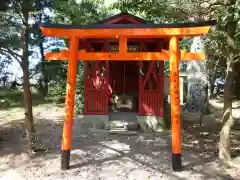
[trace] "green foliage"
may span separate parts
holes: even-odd
[[[23,30],[22,29],[21,24],[16,14],[13,9],[9,9],[6,11],[1,11],[0,14],[0,35],[1,33],[0,42],[0,52],[1,58],[0,63],[8,64],[17,59],[19,62],[20,55],[16,52],[19,51],[21,48],[22,43],[21,41],[19,31]]]
[[[54,2],[54,10],[55,16],[54,21],[58,23],[79,24],[83,24],[81,25],[95,23],[102,19],[107,17],[107,12],[105,7],[103,6],[104,2],[103,0],[87,0],[79,1],[71,0],[67,1],[63,0],[59,0]]]
[[[151,22],[159,23],[168,22],[176,22],[181,21],[185,19],[186,15],[184,12],[179,11],[179,8],[175,5],[179,5],[182,3],[177,1],[169,0],[164,1],[148,0],[137,0],[139,1],[131,0],[120,0],[118,1],[112,5],[111,9],[117,9],[122,11],[126,11],[139,15],[143,17],[147,20]]]
[[[56,102],[63,102],[63,101],[65,97],[66,86],[67,78],[67,61],[46,61],[42,62],[38,65],[44,66],[46,73],[48,76],[49,84],[49,89],[48,96],[51,97],[55,97]],[[40,91],[42,90],[40,89],[39,89]]]
[[[78,66],[77,83],[76,89],[75,106],[75,112],[79,114],[83,112],[84,104],[84,72],[83,61],[79,61]]]
[[[207,66],[209,78],[210,81],[214,81],[217,78],[221,77],[225,77],[226,71],[227,69],[226,64],[228,60],[233,61],[233,65],[237,64],[240,60],[240,57],[238,57],[240,50],[240,30],[239,26],[240,22],[239,13],[239,1],[235,1],[235,4],[229,1],[226,5],[218,6],[212,9],[213,13],[212,18],[217,19],[218,23],[212,31],[205,40],[205,49],[208,55],[208,60],[206,64]],[[235,72],[233,73],[236,75],[239,73]]]
[[[180,45],[179,43],[181,49],[188,51],[190,51],[193,40],[193,38],[184,38],[180,41]]]
[[[49,95],[45,98],[49,99],[51,97],[55,97],[51,99],[57,103],[64,103],[66,92],[67,76],[66,67],[61,67],[60,69],[59,67],[59,72],[61,71],[61,73],[54,74],[56,75],[56,80],[51,82],[49,86]],[[84,77],[83,72],[84,74],[83,67],[83,62],[81,61],[79,61],[78,66],[78,71],[76,80],[77,82],[76,86],[75,99],[75,112],[77,113],[81,113],[83,112],[84,98]]]
[[[164,61],[164,74],[165,76],[169,76],[170,75],[169,72],[170,74],[169,65],[169,61]]]

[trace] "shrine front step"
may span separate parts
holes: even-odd
[[[130,136],[135,135],[139,135],[139,131],[135,130],[131,130],[117,129],[111,129],[113,130],[108,130],[108,133],[112,135],[125,135]]]
[[[109,131],[111,130],[112,131],[116,130],[123,131],[135,131],[139,130],[139,125],[137,121],[137,114],[135,113],[117,112],[115,113],[109,113],[109,123],[108,121],[106,129]]]
[[[116,120],[112,121],[109,121],[107,124],[107,128],[106,128],[108,131],[113,130],[128,131],[135,131],[139,130],[139,126],[137,122],[131,122],[123,121]]]

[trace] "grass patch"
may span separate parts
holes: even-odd
[[[0,109],[17,108],[23,108],[24,106],[24,101],[23,92],[17,91],[0,91]],[[42,104],[53,103],[57,105],[62,103],[58,99],[60,98],[54,97],[48,97],[44,98],[41,94],[37,93],[32,93],[32,98],[33,106],[37,106]]]

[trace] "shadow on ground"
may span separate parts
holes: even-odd
[[[188,125],[184,127],[184,135],[183,140],[184,146],[191,149],[191,150],[196,153],[200,153],[202,156],[206,155],[204,154],[218,157],[218,145],[220,137],[220,133],[219,132],[221,131],[222,125],[221,123],[216,123],[213,125],[206,125],[200,128],[199,124],[198,124],[191,122],[187,122]],[[240,148],[239,150],[240,144],[240,140],[239,142],[240,136],[240,125],[236,124],[231,133],[231,152],[232,158],[235,158],[240,156]]]

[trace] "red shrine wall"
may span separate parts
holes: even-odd
[[[164,61],[140,61],[140,65],[141,73],[139,76],[139,110],[138,114],[141,116],[163,116],[164,96]]]
[[[109,84],[115,93],[121,94],[124,93],[137,93],[138,91],[138,72],[139,66],[137,61],[114,61],[110,62],[110,69]]]

